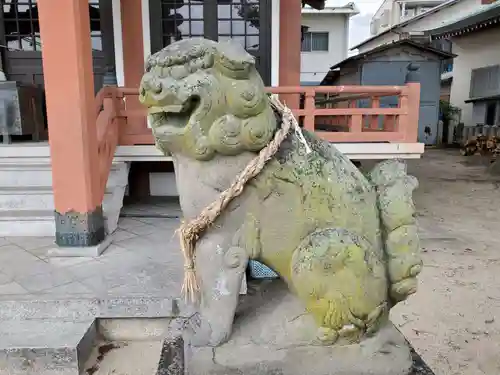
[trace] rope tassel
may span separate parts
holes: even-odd
[[[179,234],[181,248],[184,258],[184,279],[181,293],[187,302],[197,302],[199,295],[199,286],[196,274],[195,265],[195,249],[196,243],[210,225],[214,223],[231,201],[242,193],[245,186],[248,181],[256,176],[262,171],[266,164],[277,152],[281,144],[287,137],[292,127],[300,141],[304,146],[308,155],[311,151],[291,110],[285,105],[280,102],[276,95],[270,95],[269,100],[270,104],[282,117],[282,127],[277,130],[274,137],[268,145],[262,149],[259,153],[245,168],[235,179],[228,189],[222,192],[217,200],[212,203],[202,211],[198,217],[187,223],[183,222],[176,232]]]

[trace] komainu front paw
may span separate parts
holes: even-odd
[[[366,331],[366,336],[370,336],[377,332],[383,324],[387,321],[389,316],[389,312],[388,303],[384,302],[373,310],[373,311],[369,313],[365,321]]]
[[[340,341],[340,344],[351,344],[359,342],[365,331],[353,324],[347,324],[338,330],[328,327],[320,327],[317,332],[317,338],[321,345],[326,345],[324,346],[332,345]]]
[[[358,342],[363,334],[365,327],[365,323],[361,320],[355,317],[351,312],[344,297],[337,294],[337,298],[327,299],[328,298],[318,299],[313,305],[309,305],[308,309],[315,317],[320,326],[317,333],[317,338],[322,345],[334,345],[340,338],[343,343],[353,343]]]
[[[422,264],[418,264],[410,267],[407,273],[409,275],[399,281],[392,283],[390,289],[390,296],[394,303],[397,303],[402,301],[412,294],[416,293],[418,285],[417,277],[420,273],[422,269]]]
[[[190,332],[190,344],[195,347],[202,347],[207,346],[216,347],[226,342],[229,338],[231,331],[221,329],[217,330],[213,330],[208,321],[207,321],[202,318],[198,317],[197,319],[193,319],[189,322]]]

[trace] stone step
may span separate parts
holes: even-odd
[[[123,317],[98,319],[98,301],[89,299],[84,304],[73,301],[58,301],[50,306],[41,304],[28,306],[13,319],[5,319],[5,315],[0,315],[0,375],[36,375],[119,374],[156,374],[159,364],[168,367],[173,355],[183,353],[182,331],[184,326],[184,318],[160,317],[149,316],[142,308],[140,317],[125,319]],[[172,311],[171,306],[163,311]],[[43,317],[36,314],[43,311]],[[120,315],[116,309],[115,314]]]
[[[49,158],[30,162],[30,158],[25,157],[20,164],[15,164],[8,158],[0,158],[0,236],[53,236],[55,231],[54,214],[54,201],[52,187],[52,178]],[[112,233],[117,227],[120,212],[128,183],[129,162],[115,162],[112,166],[106,188],[103,204],[103,208],[107,232]]]
[[[50,161],[48,158],[46,162],[34,164],[15,164],[0,158],[0,191],[8,188],[31,187],[44,187],[52,190],[52,174]],[[107,184],[107,189],[117,186],[123,185],[123,182],[127,183],[128,171],[128,165],[124,162],[115,162],[112,166]]]
[[[131,340],[110,340],[105,331],[100,333],[99,321],[95,320],[78,322],[64,322],[53,320],[25,320],[0,322],[2,333],[0,340],[0,375],[104,375],[115,374],[154,375],[158,373],[166,373],[172,375],[184,375],[184,344],[179,331],[173,333],[162,330],[155,330],[155,320],[141,320],[131,324],[139,325],[134,331],[143,333],[137,339],[133,333]],[[130,336],[125,333],[131,328],[130,323],[126,323],[127,329],[120,329],[123,338]]]
[[[92,373],[96,375],[123,374],[146,375],[164,374],[173,375],[185,375],[184,354],[184,341],[182,337],[184,326],[183,320],[163,318],[149,319],[140,319],[98,319],[97,325],[100,341],[94,347],[93,351],[83,369],[84,373]]]
[[[78,322],[74,322],[50,320],[11,320],[0,322],[0,371],[0,375],[79,375],[89,357],[96,339],[97,330],[94,320]]]
[[[169,335],[163,338],[147,341],[134,341],[106,342],[98,343],[95,348],[83,369],[84,374],[103,375],[108,375],[112,374],[121,375],[126,375],[130,374],[139,375],[184,375],[186,371],[184,352],[185,352],[184,343],[181,335]]]
[[[106,375],[114,374],[119,375],[133,374],[134,375],[156,375],[158,371],[159,360],[161,356],[162,346],[162,340],[154,340],[156,341],[133,342],[102,342],[95,346],[89,358],[82,368],[81,374]],[[178,374],[184,374],[184,372]]]
[[[132,318],[162,318],[189,317],[194,313],[193,308],[184,304],[181,298],[169,296],[153,296],[149,295],[121,296],[84,297],[75,295],[74,297],[64,297],[53,295],[35,296],[29,295],[21,298],[3,294],[0,298],[0,322],[8,320],[17,320],[56,319],[63,321],[81,322],[96,318],[107,319]]]
[[[9,212],[26,211],[49,211],[53,213],[54,209],[54,201],[52,189],[45,187],[21,187],[17,188],[0,188],[0,216],[8,215]],[[114,192],[120,188],[109,188],[104,197],[103,208],[106,212],[106,205],[111,205],[114,196]]]
[[[30,237],[43,237],[54,236],[55,230],[54,211],[14,211],[4,215],[0,215],[0,237],[6,237],[10,236],[19,237],[23,236]]]

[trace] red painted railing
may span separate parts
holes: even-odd
[[[324,139],[333,142],[417,142],[418,120],[420,101],[420,84],[410,83],[404,86],[330,86],[308,87],[278,87],[268,88],[269,92],[279,94],[282,100],[289,105],[305,129],[313,131]],[[146,122],[146,111],[138,101],[138,88],[105,87],[96,96],[96,117],[99,147],[100,171],[103,195],[116,145],[129,145],[154,144],[154,140]],[[381,108],[381,102],[388,102],[386,97],[393,97],[390,108]]]
[[[119,139],[120,130],[125,128],[126,121],[121,115],[124,105],[123,97],[116,88],[106,87],[99,91],[95,99],[97,138],[98,146],[99,174],[101,201],[103,201],[107,182],[115,152]]]
[[[402,86],[330,86],[308,87],[280,87],[270,88],[269,91],[278,94],[302,94],[303,103],[299,109],[291,108],[296,116],[302,119],[303,127],[309,131],[313,131],[322,138],[331,142],[417,142],[418,118],[420,102],[420,86],[417,82]],[[393,96],[397,106],[393,108],[380,108],[381,99]],[[369,104],[369,107],[359,107],[359,104]]]
[[[289,98],[289,103],[295,115],[299,118],[305,129],[313,131],[326,140],[333,142],[417,142],[418,119],[420,100],[420,85],[416,83],[410,83],[404,86],[330,86],[308,87],[278,87],[268,88],[268,91],[280,95],[286,103]],[[119,144],[125,145],[144,144],[154,144],[151,132],[147,127],[145,111],[138,102],[138,90],[134,88],[115,88],[117,98],[125,98],[123,107],[118,111],[118,115],[126,120],[126,126],[120,129]],[[393,97],[392,103],[397,103],[388,108],[380,107],[381,102],[387,101],[386,97]]]

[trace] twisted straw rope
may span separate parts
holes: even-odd
[[[241,194],[247,182],[259,174],[262,170],[269,159],[273,157],[278,150],[282,142],[286,139],[292,126],[296,132],[301,132],[297,121],[288,107],[280,102],[276,95],[270,95],[269,100],[271,105],[282,117],[282,126],[276,132],[274,137],[268,145],[259,152],[259,153],[234,180],[230,187],[221,193],[217,200],[212,203],[201,212],[198,217],[189,222],[183,222],[177,231],[180,237],[180,244],[184,257],[184,280],[181,292],[187,301],[195,302],[197,299],[199,287],[196,276],[195,269],[195,245],[204,232],[219,216],[232,200]],[[305,141],[301,136],[300,134],[301,141]]]

